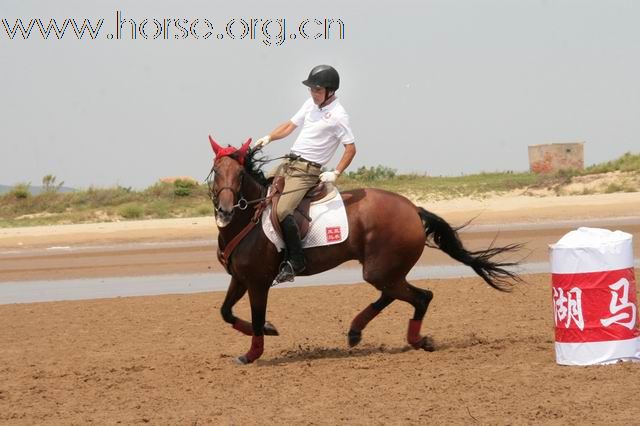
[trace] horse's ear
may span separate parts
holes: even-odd
[[[209,135],[209,139],[210,143],[215,155],[217,156],[218,151],[222,149],[211,136],[212,135]]]
[[[250,137],[241,147],[239,150],[240,154],[240,157],[243,158],[245,157],[248,151],[251,144],[252,140]]]

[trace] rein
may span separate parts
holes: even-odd
[[[253,200],[249,201],[243,198],[241,198],[238,203],[233,206],[234,208],[237,207],[241,210],[245,210],[248,206],[264,201],[270,201],[273,197],[276,193],[269,195]],[[300,188],[293,190],[283,192],[279,195],[283,195],[291,193],[298,192],[303,190],[307,191],[316,185],[311,185],[309,186]]]
[[[231,258],[234,251],[241,242],[253,229],[260,221],[264,210],[277,192],[251,200],[247,200],[242,193],[242,188],[244,177],[244,170],[241,176],[240,188],[237,192],[231,187],[222,187],[216,191],[214,187],[214,180],[212,177],[216,171],[214,164],[205,180],[209,190],[209,197],[212,201],[216,216],[218,211],[218,198],[221,192],[225,190],[231,191],[234,195],[234,200],[238,197],[238,202],[232,206],[232,211],[237,208],[242,211],[246,210],[250,206],[254,206],[255,210],[253,217],[245,227],[222,249],[218,245],[217,256],[219,261],[224,266],[227,273],[231,274],[230,268]],[[302,191],[307,191],[315,185],[310,186],[288,191],[282,192],[281,195]],[[289,158],[289,155],[268,160],[260,160],[264,163],[284,158]]]
[[[266,203],[262,203],[257,206],[253,217],[245,227],[227,244],[223,251],[218,245],[217,255],[218,259],[228,273],[231,275],[230,266],[231,256],[235,249],[240,243],[253,229],[259,222],[263,211],[266,207]]]
[[[214,191],[213,182],[211,178],[215,171],[215,167],[212,168],[205,180],[209,188],[209,197],[213,202],[216,213],[218,209],[217,202],[219,195],[224,189],[234,192],[234,199],[237,194],[232,187],[225,187],[221,188],[217,191]],[[245,210],[250,206],[265,201],[270,201],[275,194],[276,193],[249,201],[245,199],[243,195],[238,191],[240,195],[237,203],[232,206],[232,209],[237,208],[241,210]],[[292,190],[282,192],[281,195],[302,191],[307,191],[316,185],[315,184]],[[289,158],[288,156],[284,156],[269,160],[263,162],[271,161],[282,158]]]

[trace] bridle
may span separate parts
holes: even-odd
[[[244,169],[241,171],[240,178],[240,190],[236,191],[231,187],[227,186],[220,188],[216,191],[213,176],[217,172],[214,165],[206,179],[208,187],[208,193],[209,197],[212,201],[214,209],[216,213],[220,210],[219,205],[219,196],[224,190],[228,190],[232,192],[235,200],[239,201],[232,206],[232,211],[237,208],[243,211],[247,209],[250,203],[242,194],[242,190],[245,173]]]

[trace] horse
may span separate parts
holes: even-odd
[[[406,277],[421,255],[426,246],[440,249],[454,259],[470,267],[491,287],[500,291],[510,291],[520,277],[509,269],[520,262],[502,262],[494,260],[496,256],[519,250],[523,245],[513,244],[502,247],[492,246],[484,250],[470,251],[463,246],[456,229],[436,214],[417,206],[405,197],[395,193],[373,188],[363,188],[339,192],[347,212],[349,235],[343,243],[304,249],[307,265],[302,275],[311,275],[332,269],[348,260],[357,260],[362,265],[363,279],[380,291],[380,297],[354,317],[347,334],[348,345],[353,347],[360,343],[363,331],[370,322],[395,300],[407,302],[414,307],[414,315],[409,321],[406,339],[411,347],[428,351],[436,350],[431,337],[421,335],[422,321],[434,296],[430,290],[419,288],[409,283]],[[262,211],[270,198],[266,196],[269,183],[262,170],[262,161],[256,156],[260,150],[250,149],[251,138],[238,149],[232,146],[222,147],[208,136],[215,155],[213,166],[207,180],[218,230],[218,257],[232,277],[220,311],[223,319],[239,332],[252,337],[249,350],[234,360],[240,364],[249,364],[260,358],[264,351],[264,335],[279,335],[275,326],[265,320],[268,296],[283,256],[258,225]],[[251,310],[251,322],[235,317],[233,307],[248,291]]]

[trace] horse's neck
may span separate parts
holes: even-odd
[[[237,209],[230,224],[224,228],[220,230],[220,236],[224,244],[227,244],[246,227],[253,218],[257,204],[251,204],[244,210]],[[254,178],[249,175],[247,175],[243,182],[241,192],[242,196],[249,202],[263,197],[266,193],[266,188],[257,182]]]
[[[248,201],[254,200],[263,197],[266,193],[266,188],[263,186],[250,175],[247,175],[243,182],[243,192]]]

